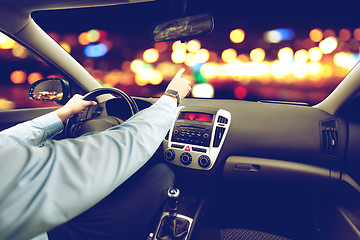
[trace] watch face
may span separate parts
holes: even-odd
[[[179,95],[178,94],[178,92],[174,90],[170,89],[169,88],[166,92],[169,94],[171,94],[175,96]]]
[[[167,89],[165,93],[165,94],[170,95],[176,98],[177,100],[177,105],[179,106],[180,101],[180,97],[179,93],[175,90],[169,89]]]

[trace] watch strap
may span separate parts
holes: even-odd
[[[179,106],[180,102],[180,98],[179,94],[176,90],[168,89],[167,89],[164,94],[177,99],[177,106]]]

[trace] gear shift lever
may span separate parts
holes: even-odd
[[[180,197],[180,193],[179,189],[173,188],[168,189],[168,204],[169,214],[163,217],[161,222],[159,231],[155,239],[164,240],[184,240],[188,233],[188,229],[190,224],[188,220],[177,216],[177,208]]]
[[[180,196],[180,192],[179,189],[175,188],[170,188],[168,191],[168,197],[169,211],[169,215],[171,219],[175,219],[177,215],[177,207],[179,200]]]

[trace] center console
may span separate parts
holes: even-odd
[[[164,156],[167,161],[172,164],[188,168],[202,170],[209,170],[213,167],[215,163],[229,128],[231,119],[231,114],[226,110],[214,108],[196,107],[179,107],[177,116],[175,121],[164,144]]]

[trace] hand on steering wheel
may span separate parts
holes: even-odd
[[[118,118],[114,116],[110,116],[106,114],[96,115],[93,114],[84,119],[76,120],[72,125],[70,129],[69,133],[71,137],[77,137],[86,133],[91,132],[97,132],[105,130],[109,128],[117,125],[123,123],[123,120]],[[123,98],[126,102],[131,112],[131,116],[139,112],[138,106],[137,105],[133,98],[120,89],[107,87],[109,88],[99,88],[91,91],[85,95],[84,94],[83,100],[88,101],[92,101],[97,97],[104,94],[111,94],[119,96]]]

